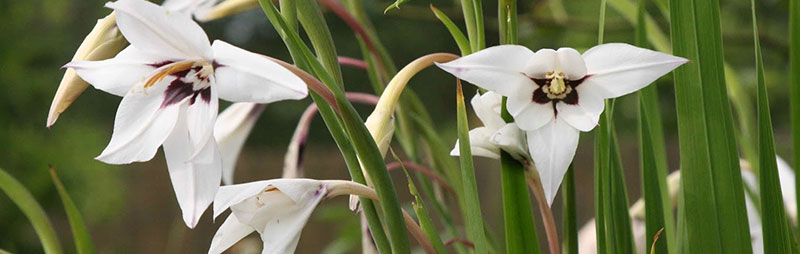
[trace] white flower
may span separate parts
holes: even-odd
[[[262,253],[293,253],[297,246],[301,232],[315,208],[323,199],[344,194],[358,194],[375,198],[374,191],[368,187],[350,181],[334,180],[326,180],[322,181],[298,178],[282,178],[277,179],[225,186],[221,187],[214,201],[214,218],[229,208],[232,212],[220,227],[212,240],[209,253],[221,253],[252,232],[258,232],[263,242]]]
[[[117,111],[112,138],[108,146],[96,159],[111,164],[124,164],[139,161],[147,161],[153,158],[159,146],[163,146],[173,186],[187,226],[194,227],[200,216],[213,199],[220,182],[222,162],[212,133],[218,110],[218,98],[238,102],[268,103],[279,100],[305,98],[307,89],[302,81],[288,70],[262,56],[244,50],[218,40],[211,45],[205,31],[186,14],[174,12],[143,0],[122,0],[105,5],[115,10],[119,29],[131,45],[111,59],[100,61],[75,61],[65,66],[75,69],[79,76],[96,88],[123,97]]]
[[[688,60],[681,58],[621,43],[610,43],[591,48],[582,55],[572,48],[544,49],[534,52],[522,46],[510,45],[495,46],[438,66],[459,78],[507,97],[507,107],[519,128],[527,132],[527,138],[530,154],[541,177],[548,204],[552,202],[569,164],[574,156],[580,131],[590,131],[595,127],[604,108],[604,99],[618,97],[639,90]]]
[[[482,95],[477,93],[471,100],[471,104],[474,112],[484,125],[469,131],[471,149],[472,155],[495,159],[499,159],[501,149],[509,153],[517,159],[523,161],[530,161],[525,140],[524,133],[513,123],[507,124],[502,118],[500,114],[502,103],[502,95],[489,91]],[[453,156],[460,156],[459,143],[458,140],[450,154]]]
[[[245,143],[258,118],[263,111],[266,105],[262,104],[245,102],[233,103],[218,116],[214,126],[214,135],[215,139],[218,144],[222,160],[222,179],[224,184],[233,184],[233,179],[234,171],[239,154]]]

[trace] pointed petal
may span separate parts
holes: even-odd
[[[599,87],[600,96],[604,98],[612,98],[622,96],[640,89],[648,85],[660,77],[688,61],[687,59],[621,43],[610,43],[596,46],[586,51],[583,55],[589,75],[581,86],[594,86]]]
[[[502,95],[489,91],[481,95],[482,94],[477,94],[472,98],[471,103],[474,112],[485,126],[491,129],[498,129],[505,125],[505,122],[500,115],[500,108],[502,105]]]
[[[294,253],[301,232],[311,214],[327,192],[325,185],[319,185],[318,181],[307,179],[303,179],[307,182],[312,182],[322,188],[297,188],[302,192],[300,202],[293,201],[290,197],[284,194],[283,190],[262,192],[257,195],[231,207],[232,212],[241,222],[249,225],[257,230],[261,235],[264,246],[262,253]],[[291,189],[283,188],[291,193]]]
[[[521,129],[528,131],[537,130],[552,120],[555,116],[552,104],[554,102],[549,102],[542,105],[532,101],[532,90],[531,93],[521,93],[513,96],[509,96],[507,100],[507,106],[509,113],[513,116],[516,123]]]
[[[208,38],[203,30],[187,13],[173,12],[147,1],[135,0],[119,0],[115,2],[109,2],[105,6],[117,11],[117,24],[125,37],[131,44],[142,50],[176,60],[199,58],[210,60],[213,56]]]
[[[317,180],[300,178],[293,179],[289,179],[281,181],[276,181],[271,184],[296,203],[305,203],[317,198],[317,196],[322,195],[326,192],[326,186],[321,182]]]
[[[124,164],[139,161],[148,161],[153,158],[158,148],[167,138],[175,127],[179,113],[180,108],[176,106],[161,107],[164,96],[165,88],[170,79],[166,79],[145,90],[139,89],[132,89],[123,98],[116,113],[113,133],[110,143],[96,159],[109,164]]]
[[[224,186],[220,187],[214,201],[213,209],[215,218],[230,207],[256,195],[265,190],[270,184],[272,182],[276,181],[277,179],[260,181]]]
[[[208,144],[204,146],[202,154],[207,154],[211,157],[208,163],[192,161],[193,145],[189,131],[188,122],[182,119],[178,121],[174,131],[164,143],[163,148],[172,184],[186,224],[189,228],[194,228],[203,213],[213,201],[219,187],[221,179],[221,162],[216,143],[213,139],[208,139]]]
[[[285,68],[269,60],[263,56],[244,50],[222,41],[217,40],[212,43],[216,62],[215,75],[219,90],[220,98],[235,102],[245,102],[268,103],[276,101],[291,99],[295,100],[304,98],[308,94],[306,85],[301,79]]]
[[[588,92],[581,92],[587,89],[582,86],[578,86],[577,91],[579,95],[578,98],[578,104],[574,105],[570,105],[562,102],[557,103],[556,107],[558,112],[557,117],[565,121],[578,130],[586,132],[591,130],[598,125],[599,117],[605,106],[603,98],[599,97],[596,93]]]
[[[560,119],[555,120],[539,129],[534,131],[529,131],[527,135],[529,150],[538,172],[541,178],[543,189],[549,205],[551,204],[557,192],[566,171],[575,154],[578,143],[579,131]]]
[[[489,158],[494,159],[500,159],[500,152],[499,147],[490,141],[490,137],[494,134],[495,130],[490,129],[486,127],[479,127],[469,131],[470,143],[471,152],[473,156],[477,156]],[[455,145],[453,149],[450,154],[452,156],[460,156],[460,142],[457,140]]]
[[[245,237],[254,232],[255,232],[255,229],[238,221],[237,217],[230,215],[219,228],[212,239],[210,248],[208,254],[218,254],[223,252]]]
[[[572,48],[559,48],[557,51],[557,64],[560,71],[564,73],[566,78],[570,80],[578,80],[582,78],[587,74],[587,70],[586,65],[584,61],[579,52]]]
[[[203,149],[211,140],[216,147],[216,142],[213,137],[213,129],[218,113],[218,100],[216,91],[212,80],[212,85],[210,88],[210,97],[199,96],[194,99],[187,97],[189,102],[185,111],[189,137],[193,148],[191,151],[193,151],[192,157],[189,158],[195,162],[207,164],[212,162],[212,159],[221,159],[214,157],[217,154],[212,154],[202,153],[203,151],[208,152],[211,150]],[[217,153],[215,148],[213,153]],[[203,98],[211,98],[207,100]]]
[[[536,78],[544,78],[548,72],[552,72],[556,69],[557,65],[557,52],[552,49],[540,49],[531,57],[527,63],[526,67],[525,72],[529,77]]]
[[[508,123],[490,137],[490,141],[504,151],[512,155],[516,159],[522,161],[530,161],[525,133],[514,123]]]
[[[535,85],[525,74],[526,69],[526,65],[533,56],[533,52],[523,46],[513,45],[501,45],[488,48],[446,63],[437,63],[437,66],[459,78],[482,88],[493,91],[505,96],[509,96],[520,92],[520,90],[528,89],[532,90]]]
[[[97,89],[119,96],[124,96],[136,84],[147,78],[156,68],[155,64],[164,61],[158,57],[146,53],[131,46],[128,46],[113,58],[99,61],[76,61],[68,63],[63,67],[74,69],[83,80],[89,83]]]
[[[219,114],[214,126],[214,136],[219,146],[223,164],[223,182],[228,185],[233,183],[233,177],[234,171],[240,152],[244,145],[247,138],[264,108],[265,104],[245,103],[234,103]]]

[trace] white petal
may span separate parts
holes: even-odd
[[[795,175],[794,171],[789,164],[780,157],[776,155],[779,177],[784,203],[786,211],[793,223],[796,223],[797,219],[797,199],[795,189],[796,188]]]
[[[221,186],[215,198],[213,208],[215,218],[230,207],[256,195],[265,190],[269,186],[271,182],[278,180],[276,179],[271,180],[259,181],[225,186]]]
[[[581,55],[575,49],[571,48],[559,48],[557,52],[557,64],[559,71],[563,72],[566,78],[570,80],[578,80],[584,77],[587,72],[587,68]]]
[[[583,55],[589,75],[581,86],[596,86],[602,88],[599,95],[604,98],[612,98],[622,96],[640,89],[648,85],[660,77],[688,61],[687,59],[621,43],[610,43],[596,46],[586,51]]]
[[[598,125],[599,117],[605,107],[604,100],[595,93],[582,91],[582,89],[589,90],[582,87],[582,85],[572,92],[578,92],[578,105],[571,105],[561,102],[557,103],[556,107],[558,112],[557,117],[565,121],[577,129],[584,132],[589,131]]]
[[[173,12],[147,1],[137,0],[119,0],[115,2],[106,3],[106,7],[111,8],[117,11],[117,24],[125,38],[133,45],[142,50],[161,55],[167,58],[186,60],[186,59],[201,58],[209,60],[213,57],[208,37],[200,26],[187,14],[179,12]]]
[[[260,55],[242,49],[222,41],[217,40],[212,43],[216,62],[215,75],[221,99],[236,102],[245,102],[268,103],[276,101],[291,99],[301,99],[307,96],[307,88],[304,82],[292,72]]]
[[[119,96],[123,96],[128,93],[134,85],[146,79],[156,68],[156,64],[164,60],[146,53],[131,46],[128,46],[113,58],[100,61],[77,61],[66,64],[64,68],[73,68],[82,79],[93,86],[97,89]]]
[[[530,160],[528,150],[525,134],[515,123],[508,123],[490,137],[490,141],[504,151],[512,155],[516,159],[521,161]]]
[[[556,119],[538,130],[527,132],[529,151],[541,178],[543,189],[549,205],[551,204],[558,190],[565,173],[575,154],[578,143],[579,131],[560,119]]]
[[[217,254],[221,253],[229,248],[242,239],[255,231],[255,229],[238,221],[237,217],[230,215],[219,228],[212,239],[210,248],[208,254]]]
[[[260,233],[264,246],[262,253],[294,253],[301,232],[312,212],[325,195],[327,190],[323,184],[320,188],[308,189],[303,189],[302,202],[295,202],[282,191],[270,191],[262,192],[257,195],[231,207],[232,212],[240,221],[253,227]]]
[[[212,140],[216,147],[216,142],[213,137],[213,129],[218,112],[218,100],[216,91],[212,80],[212,86],[210,89],[210,98],[207,102],[202,96],[199,96],[192,101],[190,97],[186,107],[186,120],[188,124],[188,133],[193,149],[193,153],[190,159],[198,163],[211,163],[213,159],[220,159],[208,154],[200,153],[203,151],[210,151],[202,148]],[[215,148],[214,152],[217,152]]]
[[[202,153],[210,156],[208,163],[204,163],[191,160],[193,153],[194,146],[192,142],[186,120],[182,119],[178,121],[174,131],[164,143],[163,148],[172,183],[178,202],[183,214],[183,218],[188,227],[194,228],[200,217],[212,202],[220,186],[221,174],[221,159],[214,139],[208,139],[208,144],[204,146]],[[182,107],[186,107],[185,103]]]
[[[555,71],[557,64],[557,52],[552,49],[540,49],[530,58],[526,64],[525,72],[529,77],[538,78],[544,78],[547,73]]]
[[[501,45],[488,48],[446,63],[437,63],[438,67],[452,74],[458,78],[469,82],[485,89],[493,91],[505,96],[519,93],[523,90],[531,90],[535,88],[535,84],[525,75],[526,65],[531,57],[533,57],[533,52],[523,46],[513,45]]]
[[[166,85],[171,79],[167,78],[145,90],[141,88],[131,89],[123,98],[116,113],[113,134],[111,140],[105,149],[96,159],[111,164],[124,164],[139,161],[148,161],[153,158],[158,148],[168,137],[176,124],[180,108],[175,106],[162,107]]]
[[[490,141],[490,137],[494,134],[495,130],[490,129],[486,127],[479,127],[469,131],[470,145],[472,155],[494,159],[500,159],[500,152],[499,147]],[[452,156],[460,156],[460,142],[457,140],[455,145],[453,149],[450,154]]]
[[[496,93],[490,91],[483,94],[476,94],[471,100],[471,104],[475,113],[484,125],[485,126],[491,129],[500,129],[505,123],[500,114],[500,108],[502,105],[502,96]]]
[[[520,94],[513,96],[509,96],[507,100],[507,106],[509,113],[513,116],[516,123],[521,129],[528,131],[537,130],[549,122],[555,117],[552,102],[541,104],[532,101],[533,92],[531,91],[530,93]]]
[[[223,164],[223,182],[226,184],[232,184],[234,171],[239,154],[264,107],[264,104],[246,103],[234,103],[219,114],[214,126],[214,136],[219,146]]]

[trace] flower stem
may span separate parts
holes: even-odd
[[[547,202],[541,181],[536,169],[526,170],[526,180],[537,201],[546,233],[547,239],[551,254],[561,254],[560,245],[556,228],[555,220],[554,220],[551,209]]]

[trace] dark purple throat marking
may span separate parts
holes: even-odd
[[[564,84],[566,87],[565,95],[561,98],[552,98],[549,95],[549,91],[542,89],[549,87],[553,79],[551,78],[540,79],[534,78],[529,78],[534,82],[539,86],[539,87],[534,90],[532,96],[532,101],[538,104],[545,104],[551,101],[555,117],[557,117],[558,112],[556,106],[559,101],[569,105],[577,105],[579,101],[579,96],[576,88],[583,83],[583,82],[592,75],[586,75],[582,78],[577,80],[564,80]]]
[[[171,81],[164,93],[165,97],[160,107],[163,108],[180,102],[189,97],[189,104],[192,105],[196,102],[198,97],[205,103],[209,103],[211,98],[210,86],[198,90],[194,90],[194,82],[186,82],[191,77],[187,77],[192,70],[194,71],[194,78],[200,82],[209,82],[209,78],[207,76],[203,76],[201,72],[202,66],[195,66],[195,67],[169,74],[176,77],[173,81]]]

